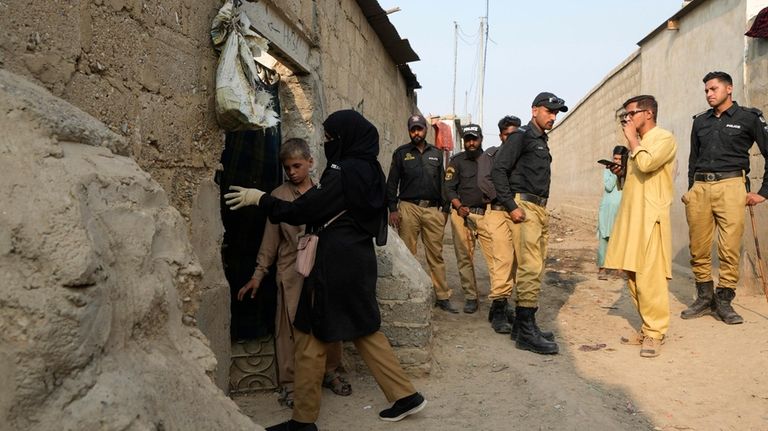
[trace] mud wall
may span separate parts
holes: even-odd
[[[37,2],[33,6],[15,0],[0,3],[0,68],[22,75],[96,118],[125,140],[128,154],[167,192],[171,204],[182,214],[205,275],[194,281],[183,305],[185,314],[208,336],[219,363],[214,380],[226,389],[229,358],[229,294],[218,254],[221,235],[216,184],[211,183],[223,145],[223,134],[214,119],[213,94],[217,55],[211,47],[209,28],[222,1],[163,0],[155,3],[132,0],[112,0]],[[351,0],[318,3],[310,0],[270,2],[312,41],[311,74],[297,74],[280,64],[283,138],[304,137],[312,142],[318,166],[323,166],[321,121],[335,109],[352,108],[360,110],[378,127],[382,138],[382,161],[387,169],[393,148],[407,141],[406,119],[415,109],[415,95],[407,95],[405,81],[355,1]]]

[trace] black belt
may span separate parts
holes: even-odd
[[[518,193],[519,199],[535,204],[542,207],[546,207],[547,202],[547,198],[540,197],[536,195],[527,193]]]
[[[694,181],[712,182],[719,181],[725,179],[739,177],[743,175],[743,171],[733,171],[729,172],[698,172],[694,174]]]
[[[416,205],[420,207],[436,207],[440,206],[439,202],[435,200],[429,200],[407,199],[400,199],[402,200]]]
[[[478,215],[482,215],[481,216],[485,214],[485,208],[481,207],[467,207],[470,213]]]

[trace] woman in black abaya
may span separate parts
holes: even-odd
[[[319,415],[321,385],[325,368],[325,343],[342,340],[353,342],[389,401],[395,404],[379,413],[381,420],[397,421],[421,410],[427,401],[418,393],[405,375],[386,338],[380,331],[380,316],[376,295],[377,266],[373,240],[386,224],[385,179],[377,158],[379,151],[378,131],[360,114],[349,109],[332,113],[323,123],[326,137],[324,148],[328,162],[319,182],[295,201],[289,202],[278,199],[259,190],[233,186],[225,198],[233,210],[249,205],[257,205],[266,211],[273,223],[284,222],[297,225],[306,224],[308,231],[318,232],[319,239],[315,264],[304,284],[294,324],[296,328],[295,387],[295,401],[292,419],[266,430],[316,430],[314,423]]]

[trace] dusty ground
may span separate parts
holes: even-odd
[[[325,391],[319,426],[321,430],[413,430],[426,431],[514,429],[549,430],[587,429],[592,430],[767,430],[768,426],[768,308],[764,297],[739,295],[734,306],[746,319],[743,325],[727,326],[711,317],[684,322],[678,315],[692,296],[692,280],[685,274],[677,274],[670,286],[672,317],[668,339],[659,358],[647,359],[639,357],[639,347],[622,345],[617,341],[624,332],[640,326],[622,279],[600,281],[596,279],[595,260],[596,239],[590,221],[552,219],[548,264],[538,320],[542,328],[555,330],[561,353],[555,356],[541,356],[516,349],[508,337],[493,333],[487,322],[488,302],[483,297],[479,313],[473,315],[433,312],[435,369],[430,376],[413,380],[430,402],[424,411],[395,425],[377,420],[377,412],[388,405],[370,376],[360,373],[349,374],[355,393],[346,399]],[[236,397],[243,411],[260,424],[269,425],[290,418],[290,411],[279,406],[273,393]],[[456,305],[463,305],[452,247],[448,237],[444,251]],[[484,296],[488,288],[487,271],[478,250],[479,281]]]

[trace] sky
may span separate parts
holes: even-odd
[[[486,136],[497,134],[497,121],[506,114],[519,116],[524,124],[530,120],[532,99],[541,91],[549,91],[564,99],[569,107],[574,106],[613,69],[637,49],[638,42],[680,9],[682,0],[647,0],[643,2],[596,0],[552,0],[546,1],[488,0],[489,36],[486,64],[482,126]],[[407,39],[421,60],[409,64],[423,88],[417,91],[418,105],[423,114],[447,115],[452,113],[454,63],[454,20],[459,25],[457,81],[455,99],[457,115],[469,114],[476,123],[479,115],[479,40],[480,20],[485,14],[486,0],[378,0],[384,10],[400,6],[401,11],[388,15],[402,38]]]

